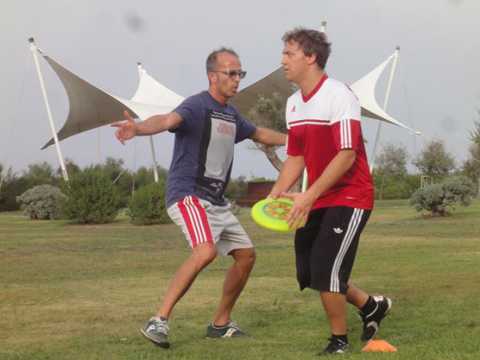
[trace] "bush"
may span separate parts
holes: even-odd
[[[121,205],[120,201],[120,197],[117,190],[109,177],[101,171],[92,167],[89,167],[71,177],[68,183],[63,183],[62,188],[67,197],[62,206],[63,212],[68,219],[81,223],[107,223],[112,221],[117,215]]]
[[[475,194],[474,184],[467,178],[463,176],[450,178],[439,184],[430,185],[416,191],[412,196],[409,203],[419,212],[423,210],[429,211],[434,216],[444,216],[455,209],[456,205],[468,206],[471,202],[472,198]]]
[[[165,188],[164,183],[155,183],[144,186],[135,192],[129,203],[129,207],[127,213],[130,217],[133,224],[140,225],[147,225],[163,223],[168,223],[170,220],[166,211],[165,200]]]
[[[26,191],[21,195],[16,198],[21,208],[30,219],[56,219],[60,218],[61,212],[60,208],[61,204],[61,201],[65,199],[65,195],[61,192],[59,188],[47,184],[36,186]]]
[[[3,177],[2,182],[0,189],[0,211],[14,211],[19,209],[19,204],[16,199],[19,196],[29,189],[28,185],[23,177],[19,177],[15,174],[9,170],[9,172]]]

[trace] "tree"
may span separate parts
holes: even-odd
[[[95,169],[103,174],[106,178],[110,179],[110,181],[115,187],[118,191],[119,196],[121,200],[121,207],[127,206],[130,197],[132,193],[132,175],[129,170],[123,167],[124,163],[123,159],[116,159],[108,156],[104,163],[95,165]]]
[[[67,173],[70,176],[74,176],[81,171],[80,167],[77,164],[76,165],[72,159],[66,158],[64,162]],[[62,172],[61,167],[58,167],[56,171],[56,176],[59,178],[63,177],[62,176]]]
[[[397,176],[395,177],[404,176],[407,174],[407,161],[409,156],[407,150],[403,145],[397,146],[393,144],[388,144],[382,147],[382,152],[376,157],[376,166],[375,171],[380,174],[386,176]]]
[[[16,200],[16,197],[23,193],[28,189],[28,185],[24,177],[18,177],[10,167],[6,172],[2,165],[2,169],[0,173],[0,211],[13,211],[19,209],[19,205]]]
[[[279,94],[274,92],[270,98],[262,95],[259,96],[253,108],[248,113],[249,118],[258,126],[269,128],[284,133],[286,132],[285,109],[286,99]],[[259,143],[255,143],[258,149],[263,152],[274,167],[275,167],[279,172],[282,166],[282,162],[276,153],[277,146],[266,146]]]
[[[469,158],[463,163],[462,170],[464,175],[471,179],[476,185],[476,193],[479,194],[480,186],[480,122],[474,122],[474,130],[470,134],[471,145],[469,147]],[[480,109],[478,112],[480,116]]]
[[[382,152],[376,157],[376,167],[373,173],[374,182],[378,199],[388,199],[409,198],[411,195],[418,187],[412,175],[408,175],[406,164],[409,156],[405,147],[401,145],[388,144],[382,147]]]
[[[1,193],[2,185],[4,180],[3,167],[3,166],[0,162],[0,195]]]
[[[165,201],[165,187],[162,179],[159,183],[151,183],[140,188],[132,197],[129,202],[129,205],[127,213],[130,217],[133,224],[140,225],[145,225],[169,223],[170,221],[167,211]]]
[[[453,156],[446,151],[444,143],[442,140],[431,140],[425,147],[421,154],[412,162],[419,170],[423,174],[431,177],[436,180],[440,180],[449,175],[455,168],[455,162]]]
[[[95,167],[89,167],[71,177],[69,181],[62,184],[62,191],[67,197],[62,206],[62,210],[67,218],[80,223],[107,223],[113,221],[121,207],[121,203],[117,188],[113,184],[111,180],[102,170]]]
[[[45,162],[33,164],[28,165],[28,170],[23,172],[22,176],[25,180],[27,184],[28,188],[38,185],[46,184],[55,185],[58,183],[59,179],[56,175],[53,168],[49,163]]]
[[[111,157],[107,157],[104,164],[97,164],[94,168],[100,171],[106,176],[111,179],[112,183],[114,181],[125,171],[123,167],[124,163],[123,159],[115,159]]]

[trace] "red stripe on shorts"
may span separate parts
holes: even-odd
[[[196,197],[192,197],[193,203],[197,208],[199,212],[201,219],[203,229],[205,233],[206,239],[206,241],[213,244],[213,238],[208,220],[205,209],[200,203],[198,198]]]
[[[187,227],[188,232],[192,243],[192,248],[196,246],[198,242],[197,238],[192,221],[191,222],[190,216],[188,212],[184,203],[185,199],[182,200],[176,203],[181,213]]]

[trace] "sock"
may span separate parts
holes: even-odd
[[[212,326],[215,328],[220,329],[226,327],[229,323],[228,321],[226,324],[222,325],[218,325],[212,322]]]
[[[336,335],[332,334],[332,338],[336,340],[340,340],[345,343],[348,344],[348,338],[346,334],[342,335]]]
[[[369,314],[373,311],[374,311],[377,305],[376,301],[374,300],[372,296],[369,296],[369,297],[366,303],[360,310],[362,313],[363,314]]]

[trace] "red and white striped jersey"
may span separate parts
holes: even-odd
[[[313,184],[318,178],[338,152],[344,149],[352,149],[356,151],[356,159],[353,165],[335,185],[319,197],[311,209],[339,206],[345,206],[364,209],[369,209],[373,208],[374,191],[372,179],[369,170],[362,134],[359,102],[351,90],[344,84],[336,80],[328,78],[326,73],[308,96],[303,96],[300,90],[289,97],[286,107],[286,117],[288,133],[287,155],[292,156],[303,156],[305,161],[308,175],[308,184]]]

